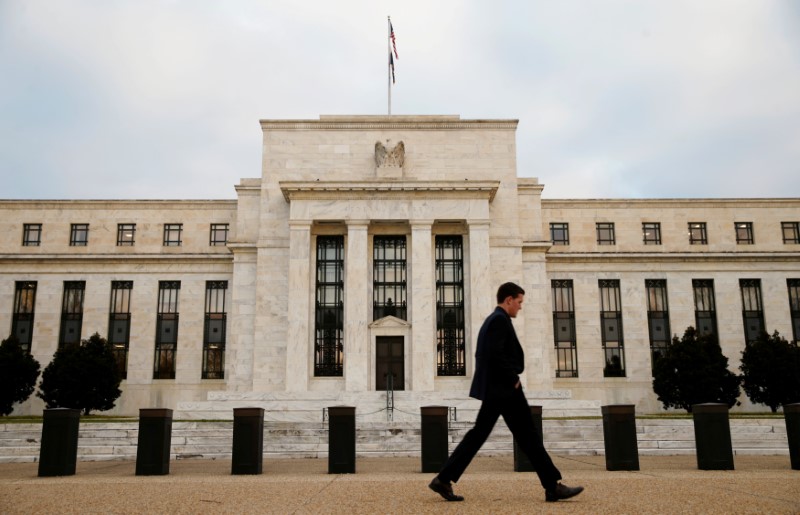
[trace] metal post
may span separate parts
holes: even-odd
[[[800,403],[795,403],[783,405],[788,440],[791,466],[792,470],[800,470]]]
[[[638,447],[635,420],[635,405],[607,405],[601,407],[603,422],[603,428],[606,465],[606,469],[610,471],[621,470],[640,470],[639,465]]]
[[[328,407],[329,421],[329,444],[328,449],[329,459],[328,474],[355,473],[355,463],[356,459],[355,446],[356,441],[355,422],[355,407],[343,406]]]
[[[722,403],[704,403],[692,405],[698,469],[704,470],[734,470],[731,436],[727,405]]]
[[[135,475],[168,475],[170,466],[171,437],[172,421],[172,409],[152,408],[154,409],[140,409],[139,427],[137,449],[137,454]]]
[[[515,437],[513,440],[514,472],[535,472],[535,467],[530,461],[530,460],[520,448]],[[538,439],[540,443],[543,443],[542,409],[543,408],[539,404],[530,406],[530,411],[536,433],[534,437]]]
[[[264,408],[234,408],[234,416],[231,473],[235,475],[240,474],[261,474],[263,463],[263,448]]]
[[[80,410],[65,408],[44,409],[43,414],[42,435],[40,449],[38,476],[42,477],[74,475],[76,468]]]
[[[421,467],[423,473],[439,472],[449,456],[448,447],[449,428],[448,421],[448,406],[422,406],[421,411]]]

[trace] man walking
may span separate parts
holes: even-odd
[[[502,415],[518,444],[534,466],[545,492],[545,501],[552,502],[569,498],[582,493],[583,487],[569,487],[560,483],[561,476],[536,434],[529,406],[521,386],[519,375],[524,369],[524,354],[511,321],[521,309],[525,291],[516,284],[510,282],[500,285],[497,294],[497,307],[485,320],[478,334],[475,371],[469,396],[483,401],[474,426],[455,449],[429,487],[448,501],[463,501],[463,497],[453,493],[452,482],[457,482],[473,458],[489,436],[498,418]]]

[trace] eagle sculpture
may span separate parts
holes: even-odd
[[[394,167],[403,167],[404,163],[404,145],[403,141],[398,142],[392,149],[388,149],[379,140],[375,144],[375,161],[377,167],[393,166]]]

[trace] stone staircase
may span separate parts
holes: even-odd
[[[327,458],[328,427],[326,422],[277,422],[266,420],[264,430],[264,458]],[[357,415],[356,455],[363,457],[420,456],[420,418],[415,421],[362,421]],[[233,421],[202,422],[198,421],[174,421],[172,428],[172,459],[231,459]],[[138,435],[138,421],[109,423],[85,422],[80,425],[78,448],[78,461],[135,460]],[[555,455],[603,455],[604,449],[602,418],[584,419],[544,419],[543,424],[545,447]],[[639,455],[690,455],[695,453],[693,422],[689,419],[658,419],[636,418]],[[788,443],[784,418],[763,419],[730,419],[732,444],[735,454],[788,455]],[[40,423],[0,423],[0,462],[38,462],[42,427]],[[512,436],[501,420],[481,451],[483,456],[512,454]],[[451,451],[472,426],[472,421],[463,419],[450,422],[449,438]]]

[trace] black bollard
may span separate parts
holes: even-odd
[[[232,474],[262,474],[263,452],[264,408],[234,408],[233,442],[232,449]]]
[[[519,446],[515,437],[513,440],[514,472],[535,472],[535,468],[528,458]],[[536,432],[536,439],[537,437],[542,444],[543,442],[542,411],[542,406],[533,405],[530,406],[530,410]]]
[[[442,467],[449,456],[448,447],[449,430],[448,419],[448,406],[422,406],[421,411],[421,467],[423,473],[438,472]]]
[[[328,474],[355,473],[356,454],[355,449],[356,438],[355,423],[355,407],[343,406],[328,407],[329,429],[329,452]]]
[[[734,470],[734,466],[728,410],[728,405],[721,403],[705,403],[692,405],[698,469],[703,470]]]
[[[79,409],[60,408],[44,409],[38,472],[38,476],[42,477],[74,475],[76,468],[78,440],[80,413]]]
[[[640,470],[639,465],[638,447],[635,420],[635,405],[607,405],[601,407],[603,426],[606,467],[607,471],[630,470]]]
[[[800,403],[792,403],[783,405],[788,440],[791,466],[792,470],[800,470]]]
[[[171,437],[172,421],[172,409],[150,408],[148,409],[140,409],[139,427],[135,475],[168,475],[170,466]]]

